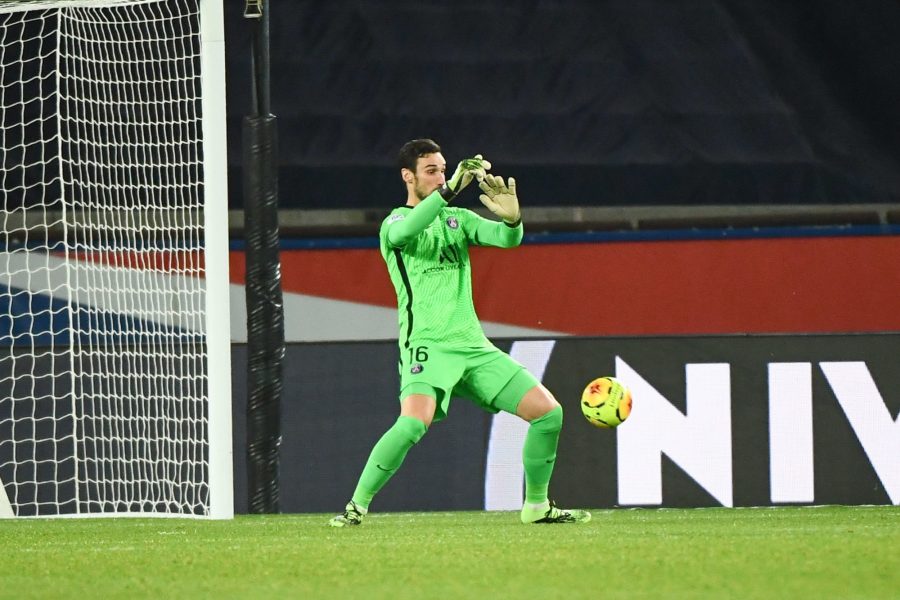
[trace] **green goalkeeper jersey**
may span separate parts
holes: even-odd
[[[434,192],[413,208],[406,206],[395,208],[383,222],[380,229],[380,248],[396,292],[398,302],[399,342],[401,349],[430,344],[456,348],[477,348],[491,345],[484,334],[473,305],[469,245],[477,245],[507,248],[519,245],[524,234],[521,223],[513,227],[501,222],[488,220],[468,209],[448,206],[439,193]]]

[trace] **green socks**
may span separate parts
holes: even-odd
[[[406,416],[400,416],[392,427],[386,432],[374,446],[362,473],[352,499],[360,507],[367,509],[373,497],[387,482],[402,464],[409,449],[423,437],[427,430],[425,424],[418,419]]]
[[[367,509],[372,500],[402,464],[410,448],[424,436],[427,430],[423,422],[413,417],[401,416],[374,446],[361,475],[352,499],[360,508]],[[540,504],[547,502],[549,484],[555,463],[558,442],[563,420],[562,407],[558,407],[532,421],[526,435],[523,451],[523,464],[525,472],[525,503]]]
[[[527,432],[523,449],[523,463],[525,474],[525,502],[531,504],[541,504],[547,502],[548,496],[548,488],[555,463],[558,441],[562,427],[563,417],[562,407],[558,406],[552,410],[530,422],[530,426]]]

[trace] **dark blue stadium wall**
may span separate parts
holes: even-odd
[[[449,161],[480,151],[492,159],[498,172],[517,176],[531,205],[612,205],[807,204],[893,202],[900,200],[900,102],[900,5],[892,0],[805,3],[774,0],[613,1],[447,2],[422,1],[344,2],[272,2],[272,66],[273,110],[279,116],[281,205],[285,208],[381,208],[394,204],[403,193],[393,160],[399,145],[414,137],[432,136],[442,144]],[[233,207],[240,207],[240,120],[249,110],[249,40],[241,2],[227,2],[226,18],[228,49],[229,173]]]
[[[900,504],[900,482],[898,425],[900,373],[895,367],[900,338],[897,334],[870,335],[649,337],[643,338],[563,338],[555,340],[542,379],[563,405],[566,417],[551,489],[560,503],[591,507],[636,506],[757,506],[791,504]],[[289,344],[287,351],[281,451],[281,510],[285,512],[326,512],[340,509],[351,493],[372,446],[397,417],[397,347],[395,342]],[[373,504],[373,510],[478,510],[496,504],[496,499],[516,499],[507,508],[518,508],[522,490],[490,476],[492,466],[520,472],[518,455],[504,464],[491,456],[490,442],[511,443],[510,432],[498,430],[491,417],[463,399],[454,399],[448,420],[432,426]],[[581,417],[578,402],[584,384],[605,373],[626,381],[635,394],[633,414],[617,431],[598,430]],[[247,511],[245,457],[246,347],[234,345],[235,510]],[[512,341],[498,341],[498,346],[510,352]]]

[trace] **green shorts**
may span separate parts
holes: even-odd
[[[488,412],[496,413],[502,410],[514,414],[521,399],[527,391],[539,384],[536,378],[522,365],[504,352],[494,347],[470,349],[451,349],[434,346],[418,346],[413,351],[401,349],[400,372],[400,401],[411,394],[423,394],[435,397],[437,405],[433,422],[440,421],[447,416],[451,397],[464,397]]]

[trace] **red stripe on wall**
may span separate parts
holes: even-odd
[[[344,249],[340,250],[281,250],[282,270],[282,286],[284,291],[384,306],[396,306],[396,298],[383,260],[378,249]],[[231,281],[235,283],[245,284],[246,270],[243,252],[230,252]]]
[[[200,250],[184,251],[158,250],[131,250],[114,252],[96,251],[87,252],[83,251],[71,252],[67,255],[61,252],[53,252],[58,257],[67,256],[71,259],[86,262],[94,263],[115,268],[123,268],[177,275],[181,275],[201,277],[205,276],[205,256]]]
[[[871,332],[900,330],[900,236],[633,242],[582,244],[531,244],[510,250],[472,248],[475,305],[481,319],[582,335],[645,335],[668,334]],[[282,254],[285,291],[394,307],[396,302],[379,252],[375,249],[358,250],[289,250]],[[233,256],[233,276],[240,282],[243,278],[242,256]]]

